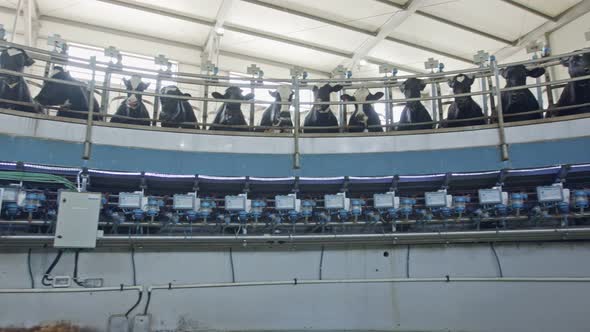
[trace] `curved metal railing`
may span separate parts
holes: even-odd
[[[113,118],[129,118],[108,113],[109,93],[131,93],[154,98],[151,126],[116,124],[112,126],[139,129],[159,130],[159,97],[203,103],[201,119],[196,123],[179,123],[178,125],[198,125],[200,129],[176,129],[180,132],[211,133],[208,129],[213,125],[217,127],[243,131],[220,131],[219,133],[233,135],[253,134],[293,137],[295,150],[294,165],[297,169],[299,162],[299,138],[302,134],[306,136],[332,136],[336,134],[305,134],[306,129],[337,129],[341,136],[354,127],[347,125],[347,105],[359,104],[355,101],[331,101],[327,102],[301,101],[300,91],[310,89],[315,84],[342,84],[346,90],[363,87],[384,90],[385,99],[363,103],[385,104],[385,123],[372,126],[384,129],[384,133],[367,132],[353,134],[354,136],[411,134],[436,132],[443,129],[452,131],[471,130],[472,126],[445,128],[449,123],[459,123],[484,119],[486,124],[477,128],[498,128],[502,159],[508,160],[508,153],[504,131],[504,120],[511,117],[537,113],[546,113],[550,118],[555,111],[587,106],[590,104],[561,107],[555,107],[553,91],[571,82],[590,79],[590,75],[552,81],[549,74],[545,74],[545,81],[516,87],[500,88],[499,69],[517,65],[548,67],[558,65],[560,58],[587,53],[588,49],[559,55],[499,65],[492,56],[489,66],[452,71],[426,74],[364,78],[329,78],[309,79],[296,76],[289,78],[242,78],[179,72],[167,72],[129,66],[123,68],[119,65],[98,61],[94,57],[86,59],[1,41],[0,47],[16,47],[25,50],[31,58],[46,63],[45,75],[39,75],[0,69],[0,74],[24,77],[32,81],[50,82],[78,86],[93,92],[89,94],[89,112],[68,109],[68,112],[87,114],[87,120],[68,119],[68,121],[81,122],[87,124],[84,158],[89,158],[92,126],[106,122]],[[260,100],[233,100],[209,98],[209,88],[236,86],[252,90],[263,88],[273,89],[282,84],[290,84],[295,93],[292,102],[278,102],[294,107],[293,127],[282,127],[253,125],[255,105],[270,105],[276,102]],[[503,114],[500,94],[504,92],[537,88],[537,98],[542,106],[544,86],[549,108],[514,114]],[[208,121],[208,105],[212,103],[235,102],[250,106],[250,125],[235,126],[215,124]],[[481,96],[485,113],[483,117],[454,120],[443,119],[443,109],[454,97]],[[339,125],[330,127],[303,127],[301,123],[301,110],[303,106],[313,107],[313,105],[323,105],[338,106]],[[393,107],[402,106],[411,101],[432,102],[432,115],[433,121],[407,124],[394,123]],[[463,94],[440,94],[440,84],[458,74],[471,74],[481,80],[482,90]],[[143,91],[131,91],[111,86],[110,78],[111,74],[124,75],[136,75],[157,81],[155,92]],[[431,96],[416,98],[394,98],[392,89],[400,86],[407,78],[420,78],[433,87]],[[49,68],[54,65],[65,65],[69,67],[90,70],[92,79],[87,82],[73,82],[48,78]],[[203,96],[178,96],[158,93],[163,80],[202,88]],[[2,103],[26,106],[35,106],[34,104],[6,99],[0,99]],[[95,93],[100,95],[104,105],[98,110],[93,109]],[[416,126],[432,126],[432,130],[404,131]],[[106,78],[100,85],[96,78],[100,72]],[[50,110],[59,110],[61,107],[44,107]],[[250,84],[232,82],[232,80],[245,81]],[[166,131],[175,130],[166,127]],[[528,123],[540,122],[536,120]]]

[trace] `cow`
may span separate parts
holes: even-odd
[[[304,133],[335,133],[339,132],[337,117],[332,113],[328,104],[314,104],[312,107],[304,122]],[[331,86],[330,84],[326,84],[319,88],[316,86],[313,87],[314,102],[329,102],[331,93],[340,91],[344,87],[341,85],[337,85]],[[336,127],[334,128],[323,128],[305,129],[305,127],[323,127],[321,126],[330,127]]]
[[[425,106],[418,100],[416,101],[411,101],[407,102],[402,112],[397,130],[416,130],[433,129],[435,126],[431,123],[413,126],[407,126],[407,124],[411,124],[429,122],[433,121]],[[400,91],[404,94],[406,99],[415,98],[421,98],[421,92],[426,86],[423,80],[415,78],[410,78],[404,81],[400,87]]]
[[[484,115],[481,107],[475,102],[471,96],[463,96],[461,97],[455,97],[455,99],[448,109],[448,113],[447,120],[464,120],[476,118],[481,118],[467,121],[447,122],[443,126],[448,127],[475,126],[487,124],[483,117]],[[463,94],[471,92],[471,87],[475,81],[475,77],[462,74],[460,74],[453,77],[448,83],[454,94]]]
[[[520,90],[505,91],[501,92],[501,96],[502,108],[504,116],[504,122],[510,122],[543,119],[543,113],[535,113],[512,116],[505,116],[538,110],[540,107],[535,97],[529,89],[525,88]],[[542,76],[545,72],[545,68],[538,68],[528,69],[523,65],[516,65],[500,69],[500,73],[506,80],[506,88],[516,87],[526,85],[526,80],[527,76],[535,78]]]
[[[45,81],[40,91],[34,100],[40,104],[46,106],[60,106],[56,116],[80,119],[87,119],[89,110],[89,97],[88,90],[82,86],[65,84],[49,81]],[[64,70],[63,67],[55,66],[49,78],[81,83],[71,76],[69,72]],[[100,110],[98,101],[93,97],[93,112],[95,112],[93,119],[98,121],[100,118],[98,114]]]
[[[348,132],[383,132],[383,128],[380,127],[381,123],[379,116],[375,110],[373,104],[364,102],[369,101],[373,101],[381,99],[384,95],[383,91],[372,94],[366,87],[361,87],[355,91],[354,95],[343,94],[340,99],[343,101],[356,101],[359,103],[355,104],[355,111],[351,116],[348,125],[349,127]]]
[[[290,112],[290,104],[279,104],[284,100],[290,103],[292,102],[293,92],[290,85],[281,85],[274,91],[269,90],[269,94],[276,99],[274,103],[269,105],[267,109],[263,113],[262,118],[260,122],[260,126],[271,127],[276,127],[278,132],[284,132],[289,131],[281,128],[285,127],[293,127]],[[260,131],[268,131],[268,129],[261,129]]]
[[[184,100],[161,96],[160,99],[162,109],[159,116],[162,127],[173,128],[199,129],[199,125],[192,106],[191,105],[188,100]],[[161,89],[160,94],[174,96],[183,96],[190,97],[191,95],[187,93],[182,93],[177,86],[166,86]]]
[[[0,98],[10,100],[34,104],[28,87],[23,77],[6,74],[0,74]],[[24,67],[28,67],[34,64],[34,60],[23,50],[19,48],[10,47],[0,52],[0,67],[3,69],[19,72],[23,72]],[[0,102],[0,108],[10,109],[33,113],[40,113],[42,109],[38,106],[17,105],[7,102]]]
[[[567,83],[556,105],[558,107],[564,107],[590,103],[590,80],[587,79]],[[568,68],[569,75],[571,78],[575,78],[590,75],[590,53],[585,53],[561,59],[562,65]],[[555,116],[561,116],[579,114],[590,112],[590,106],[581,106],[579,107],[554,111],[552,115]]]
[[[148,126],[150,125],[150,116],[144,103],[142,100],[142,95],[131,92],[134,91],[143,92],[149,87],[150,83],[142,82],[140,75],[132,75],[130,79],[123,78],[123,81],[128,92],[127,97],[120,105],[110,121],[111,123],[115,123]],[[117,117],[119,116],[125,116],[123,117]]]
[[[246,126],[247,123],[241,109],[241,102],[224,102],[217,111],[217,113],[212,125],[210,126],[209,130],[243,131],[248,131],[247,128],[239,128],[226,127],[224,125],[233,126]],[[254,98],[254,94],[251,93],[244,95],[241,88],[233,86],[229,86],[226,90],[224,94],[217,92],[213,92],[212,95],[215,99],[242,100],[250,100]],[[223,126],[217,126],[214,124],[223,125]]]

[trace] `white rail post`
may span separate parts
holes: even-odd
[[[167,57],[161,54],[154,58],[155,64],[160,66],[157,76],[155,91],[158,95],[160,93],[162,82],[162,77],[165,77],[171,75],[171,63]],[[158,116],[160,105],[160,97],[154,97],[153,114],[152,126],[156,127],[158,122]],[[163,67],[167,68],[164,70],[161,68]]]
[[[490,113],[488,105],[488,97],[486,93],[487,89],[486,79],[483,75],[480,79],[481,90],[483,91],[482,98],[482,104],[485,117],[489,117]],[[489,59],[489,53],[481,50],[475,54],[473,58],[475,64],[479,66],[480,70],[486,67],[486,64]]]
[[[501,98],[500,83],[500,76],[497,61],[495,56],[490,56],[490,64],[494,74],[495,80],[495,93],[497,101],[496,107],[498,120],[498,126],[500,145],[501,153],[501,157],[502,161],[507,161],[509,158],[508,147],[506,141],[503,112],[503,107]]]
[[[95,86],[96,66],[96,57],[92,56],[89,61],[91,67],[92,73],[88,88],[88,112],[86,134],[84,143],[83,154],[83,160],[89,160],[91,155],[91,147],[93,118],[94,108],[94,90]]]
[[[392,89],[388,84],[393,81],[395,76],[397,73],[397,69],[389,64],[381,64],[379,67],[379,73],[384,75],[384,82],[385,86],[384,91],[384,96],[385,100],[389,100],[393,99],[393,93]],[[393,102],[385,102],[385,132],[393,131]],[[389,78],[388,74],[392,74],[391,79]]]
[[[434,73],[434,69],[438,68],[439,64],[439,61],[434,59],[435,58],[430,58],[424,63],[425,69],[429,70],[432,74]],[[438,121],[437,107],[437,103],[436,99],[432,99],[431,106],[432,104],[432,118],[435,123]],[[435,83],[431,83],[431,97],[434,97],[433,98],[437,96],[436,84]]]
[[[247,74],[251,75],[250,86],[250,92],[255,95],[255,88],[257,79],[261,84],[264,73],[256,64],[251,64],[247,69]],[[256,131],[255,126],[255,104],[251,102],[250,106],[249,123],[250,128],[248,129],[251,131]]]
[[[299,76],[302,75],[304,79],[306,75],[302,68],[297,67],[293,67],[290,72],[292,79],[292,85],[294,90],[294,94],[292,100],[293,105],[295,113],[294,114],[294,154],[293,169],[299,169],[301,165],[300,164],[299,140],[300,130],[300,85]]]

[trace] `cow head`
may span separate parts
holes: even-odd
[[[160,94],[168,95],[173,96],[182,96],[191,97],[191,95],[187,93],[182,93],[182,91],[176,86],[170,85],[172,86],[168,86],[164,87],[160,90]],[[163,105],[174,104],[179,102],[183,100],[179,99],[178,99],[160,96],[160,100],[162,104]]]
[[[0,67],[7,70],[22,72],[25,67],[31,66],[35,61],[23,50],[18,48],[10,47],[0,52]]]
[[[425,89],[426,85],[426,84],[423,80],[415,78],[410,78],[405,81],[404,81],[400,87],[400,91],[404,94],[405,98],[418,98],[422,97],[420,92]]]
[[[505,78],[507,83],[507,87],[512,87],[526,85],[526,80],[527,76],[535,78],[539,77],[545,74],[545,68],[538,68],[528,69],[523,65],[515,65],[500,70],[500,74]]]
[[[460,94],[467,93],[471,92],[471,87],[475,81],[475,77],[470,75],[459,74],[450,79],[448,83],[449,87],[452,89],[454,94]]]
[[[70,94],[69,92],[70,86],[68,85],[57,83],[58,82],[45,81],[40,92],[38,94],[34,99],[37,102],[42,105],[61,105],[65,104],[68,99]],[[54,66],[53,71],[49,78],[69,81],[73,80],[69,72],[65,71],[62,67],[58,66]]]
[[[583,53],[585,54],[574,55],[566,58],[562,58],[561,61],[562,65],[568,68],[569,75],[573,78],[578,77],[590,75],[590,53]]]
[[[326,84],[319,88],[315,85],[312,90],[313,92],[315,102],[329,102],[331,93],[340,91],[344,87],[341,85],[337,85],[331,86],[330,84]],[[330,105],[324,104],[326,105],[314,105],[313,109],[314,109],[320,112],[328,112]]]
[[[219,99],[240,100],[250,100],[255,97],[253,93],[249,93],[243,96],[243,90],[238,87],[232,86],[227,88],[224,94],[217,92],[213,92],[212,95],[215,99]],[[240,107],[240,103],[231,103],[227,103],[228,108],[239,109]]]
[[[130,79],[123,78],[123,81],[128,91],[134,91],[143,92],[149,87],[150,83],[142,82],[140,75],[132,75]],[[142,95],[129,92],[127,95],[126,103],[127,107],[133,109],[137,108],[139,104],[142,100]]]
[[[368,88],[362,87],[355,91],[354,95],[352,96],[345,94],[342,95],[341,98],[342,101],[356,101],[360,102],[356,104],[357,109],[362,105],[367,105],[372,106],[372,104],[365,104],[366,101],[373,101],[381,99],[385,94],[382,92],[378,92],[374,94],[371,93]]]
[[[292,90],[290,85],[280,85],[275,91],[269,90],[269,94],[274,97],[276,102],[280,102],[284,100],[290,102],[291,102],[294,94]],[[281,118],[285,117],[286,118],[290,117],[289,109],[291,104],[283,104],[280,106],[279,117]]]

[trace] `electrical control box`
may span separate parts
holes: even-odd
[[[373,200],[374,206],[376,209],[380,209],[399,208],[399,197],[395,197],[395,192],[386,192],[388,193],[380,194],[374,194],[373,196]]]
[[[345,194],[343,193],[337,193],[339,194],[331,195],[324,195],[324,206],[326,209],[333,210],[339,210],[343,209],[345,210],[349,210],[350,200],[351,199],[346,198]]]
[[[540,186],[536,188],[537,194],[538,202],[543,203],[569,202],[570,198],[570,194],[569,189],[564,189],[561,184],[558,184],[550,186]]]
[[[297,199],[295,194],[291,194],[287,195],[279,195],[275,196],[275,206],[276,210],[281,211],[300,211],[301,201]]]
[[[98,223],[102,197],[100,193],[78,192],[60,191],[58,197],[58,212],[54,243],[54,248],[95,248],[98,230]]]
[[[175,194],[173,197],[173,208],[176,210],[198,210],[200,206],[196,204],[196,195],[194,194]]]
[[[140,192],[126,193],[122,192],[118,195],[119,201],[118,199],[118,204],[119,208],[137,209],[141,209],[144,204],[143,205],[144,198],[142,193]]]
[[[4,187],[2,191],[3,191],[1,196],[1,201],[5,203],[8,202],[17,203],[18,206],[22,206],[26,197],[26,191],[20,189],[22,188],[15,186],[11,186],[9,187]]]
[[[478,190],[479,202],[481,205],[491,205],[502,204],[504,200],[503,197],[502,189],[500,188],[493,188],[491,189],[480,189]]]
[[[425,195],[425,203],[426,207],[432,208],[443,207],[451,207],[452,203],[452,197],[451,195],[447,195],[447,191],[438,191],[436,192],[426,192]]]
[[[249,212],[251,207],[251,200],[247,200],[247,195],[243,194],[239,194],[241,195],[233,196],[225,196],[225,210],[228,211],[237,211],[235,212],[244,211]]]

